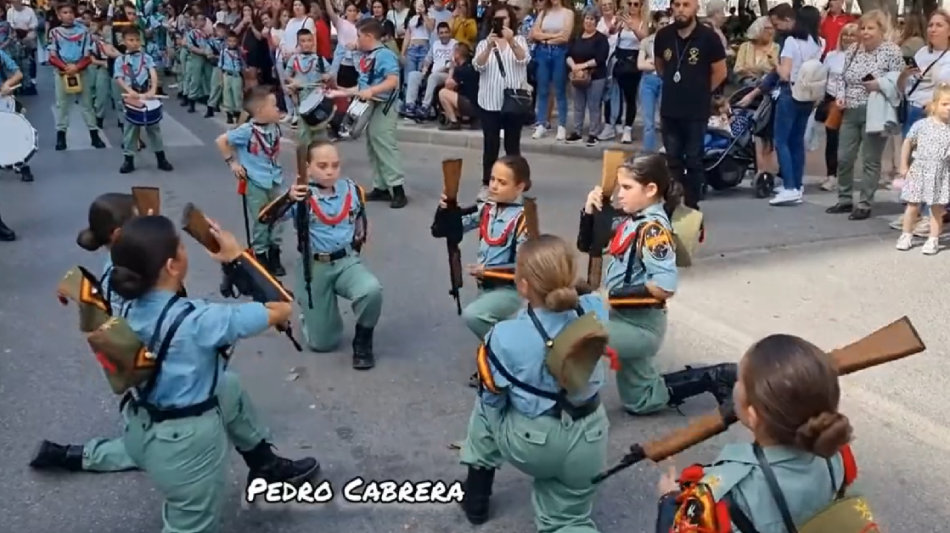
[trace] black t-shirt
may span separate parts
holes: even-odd
[[[603,79],[607,76],[606,67],[607,60],[609,53],[609,42],[606,36],[602,33],[595,31],[592,37],[585,38],[581,35],[574,39],[569,50],[569,55],[575,64],[582,63],[592,60],[596,60],[596,65],[592,70],[591,75],[591,79]]]
[[[725,52],[721,40],[716,32],[703,24],[698,24],[687,38],[682,38],[674,26],[670,25],[661,29],[655,35],[654,52],[658,63],[662,63],[663,86],[661,104],[661,117],[699,120],[708,120],[713,90],[711,83],[712,64],[725,60]]]
[[[453,78],[458,85],[456,91],[459,95],[464,97],[470,101],[473,105],[477,105],[478,97],[478,91],[479,75],[470,62],[466,62],[465,64],[455,67],[453,74]]]

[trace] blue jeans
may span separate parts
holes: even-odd
[[[568,107],[566,92],[567,78],[567,70],[566,59],[568,50],[567,45],[555,45],[537,44],[535,52],[537,91],[536,114],[536,125],[544,122],[547,112],[547,104],[551,87],[553,84],[558,115],[558,126],[567,127]]]
[[[796,190],[802,188],[805,162],[805,151],[804,136],[813,104],[809,102],[798,102],[792,98],[790,89],[786,86],[781,89],[776,105],[774,124],[774,135],[773,139],[777,155],[784,188]]]
[[[926,117],[926,111],[922,108],[911,105],[908,105],[907,118],[902,126],[902,138],[906,139],[912,125],[918,121]],[[921,204],[920,213],[921,218],[925,218],[930,216],[930,207],[926,204]]]
[[[404,67],[404,73],[403,80],[405,88],[408,88],[408,83],[409,73],[421,70],[425,59],[429,50],[429,45],[412,44],[408,46],[406,54],[406,63]]]
[[[639,87],[639,95],[643,128],[642,151],[649,153],[656,152],[657,148],[656,129],[656,112],[659,107],[662,88],[662,79],[654,73],[645,73],[641,79]]]

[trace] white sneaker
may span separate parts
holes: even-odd
[[[632,127],[623,127],[621,143],[628,144],[632,143]]]
[[[614,125],[606,124],[598,135],[599,140],[609,140],[615,138],[616,132]]]
[[[902,233],[898,239],[896,245],[896,249],[900,251],[906,251],[911,249],[913,242],[913,235],[909,233]]]
[[[795,205],[802,203],[802,194],[800,190],[788,190],[784,189],[771,200],[770,201],[770,205],[776,206]]]
[[[837,188],[837,180],[835,176],[828,176],[822,183],[820,186],[821,190],[829,192],[835,191]]]
[[[615,130],[615,135],[621,135],[623,132],[624,126],[618,124],[614,126]]]
[[[547,130],[547,128],[543,125],[537,125],[533,134],[532,133],[532,138],[535,139],[541,139],[546,134]]]
[[[934,255],[938,253],[939,247],[939,242],[937,238],[928,238],[922,248],[922,253],[925,255]]]
[[[776,196],[783,193],[785,190],[784,186],[780,184],[781,185],[777,185],[773,188],[772,195]]]
[[[555,140],[561,142],[565,141],[567,134],[566,128],[563,126],[558,126],[557,128],[557,132]]]

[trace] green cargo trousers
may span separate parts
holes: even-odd
[[[196,100],[208,96],[210,92],[210,81],[211,65],[207,57],[193,54],[189,54],[185,67],[188,84],[186,90],[187,97],[191,100]]]
[[[304,260],[298,271],[296,297],[297,303],[301,310],[301,328],[306,343],[310,349],[316,352],[329,352],[335,350],[342,336],[343,324],[338,302],[338,296],[350,300],[357,325],[368,328],[374,328],[380,317],[383,299],[381,283],[362,263],[358,255],[353,254],[330,263],[313,260]],[[310,299],[308,299],[302,268],[304,264],[310,266],[312,274],[310,286]]]
[[[647,414],[657,412],[667,407],[669,400],[669,391],[662,376],[654,367],[654,360],[662,344],[667,328],[667,315],[664,309],[627,309],[623,310],[611,309],[607,328],[609,336],[609,345],[617,352],[620,368],[616,373],[618,392],[624,409],[631,414]]]
[[[143,130],[148,140],[147,145],[154,153],[163,152],[164,148],[160,126],[160,124],[156,124],[149,126],[139,126],[126,123],[122,130],[123,146],[123,154],[126,156],[134,156],[138,148]]]
[[[282,240],[282,234],[283,224],[279,222],[271,226],[257,221],[258,215],[261,209],[281,195],[278,185],[266,189],[247,179],[246,198],[248,219],[251,225],[251,242],[247,244],[258,255],[265,253],[272,247],[280,247]]]
[[[231,113],[240,113],[243,109],[243,78],[239,75],[223,73],[222,88],[222,98],[221,107],[224,112]]]
[[[114,79],[112,82],[112,89],[111,94],[114,102],[114,106],[119,124],[123,125],[126,123],[125,118],[125,104],[123,98],[124,90]]]
[[[296,134],[298,146],[303,147],[308,147],[313,141],[325,141],[329,140],[327,129],[327,125],[322,125],[318,127],[309,127],[303,120],[299,120]]]
[[[879,184],[881,175],[881,160],[888,137],[882,134],[865,132],[866,122],[866,106],[852,109],[845,109],[839,131],[838,166],[838,204],[847,205],[854,205],[855,166],[859,152],[862,159],[862,170],[858,186],[858,207],[870,207]]]
[[[252,449],[263,440],[270,440],[270,431],[261,426],[254,408],[236,373],[230,371],[226,371],[220,375],[217,391],[220,412],[225,424],[228,436],[238,450],[247,451]],[[99,472],[118,472],[136,469],[138,465],[130,456],[126,449],[125,437],[109,439],[95,438],[84,444],[82,467],[84,471]]]
[[[533,478],[532,501],[535,513],[535,523],[539,533],[596,533],[595,525],[591,517],[597,486],[591,483],[592,478],[603,471],[606,467],[609,423],[603,405],[591,415],[576,421],[564,414],[560,419],[544,415],[531,419],[511,408],[496,409],[477,401],[469,422],[468,433],[461,451],[461,462],[466,465],[483,469],[497,469],[505,462]]]
[[[93,66],[90,67],[92,79],[93,110],[96,119],[102,119],[105,114],[107,105],[112,102],[112,87],[113,83],[112,78],[109,74],[108,67]],[[116,108],[117,115],[125,112],[123,108]]]
[[[69,125],[69,111],[78,96],[84,122],[88,130],[98,130],[92,108],[92,94],[93,74],[88,68],[80,73],[81,92],[77,94],[67,94],[64,78],[58,74],[54,75],[56,116],[56,131],[61,132],[66,131]]]
[[[209,89],[209,95],[208,106],[213,107],[217,107],[221,104],[223,95],[223,74],[220,68],[213,66],[211,69]]]
[[[396,136],[398,117],[393,105],[388,113],[384,112],[386,105],[382,102],[377,102],[372,111],[372,115],[365,133],[367,148],[367,153],[374,179],[374,188],[381,190],[388,190],[394,187],[404,185],[405,179],[401,162],[401,155],[399,150]]]
[[[479,341],[484,341],[485,337],[493,326],[499,322],[509,318],[519,311],[522,306],[522,300],[513,286],[479,291],[479,296],[462,310],[462,317],[469,329],[478,337]]]

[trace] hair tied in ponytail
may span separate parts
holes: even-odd
[[[545,307],[550,310],[556,312],[563,312],[577,307],[579,303],[579,295],[576,288],[572,287],[561,287],[554,290],[545,295]]]
[[[804,450],[824,458],[830,458],[837,454],[842,447],[850,442],[852,437],[852,428],[847,417],[840,413],[825,412],[811,418],[796,430],[796,445]]]
[[[87,228],[80,231],[77,237],[77,245],[84,249],[92,252],[97,250],[104,245],[98,239],[92,229]]]

